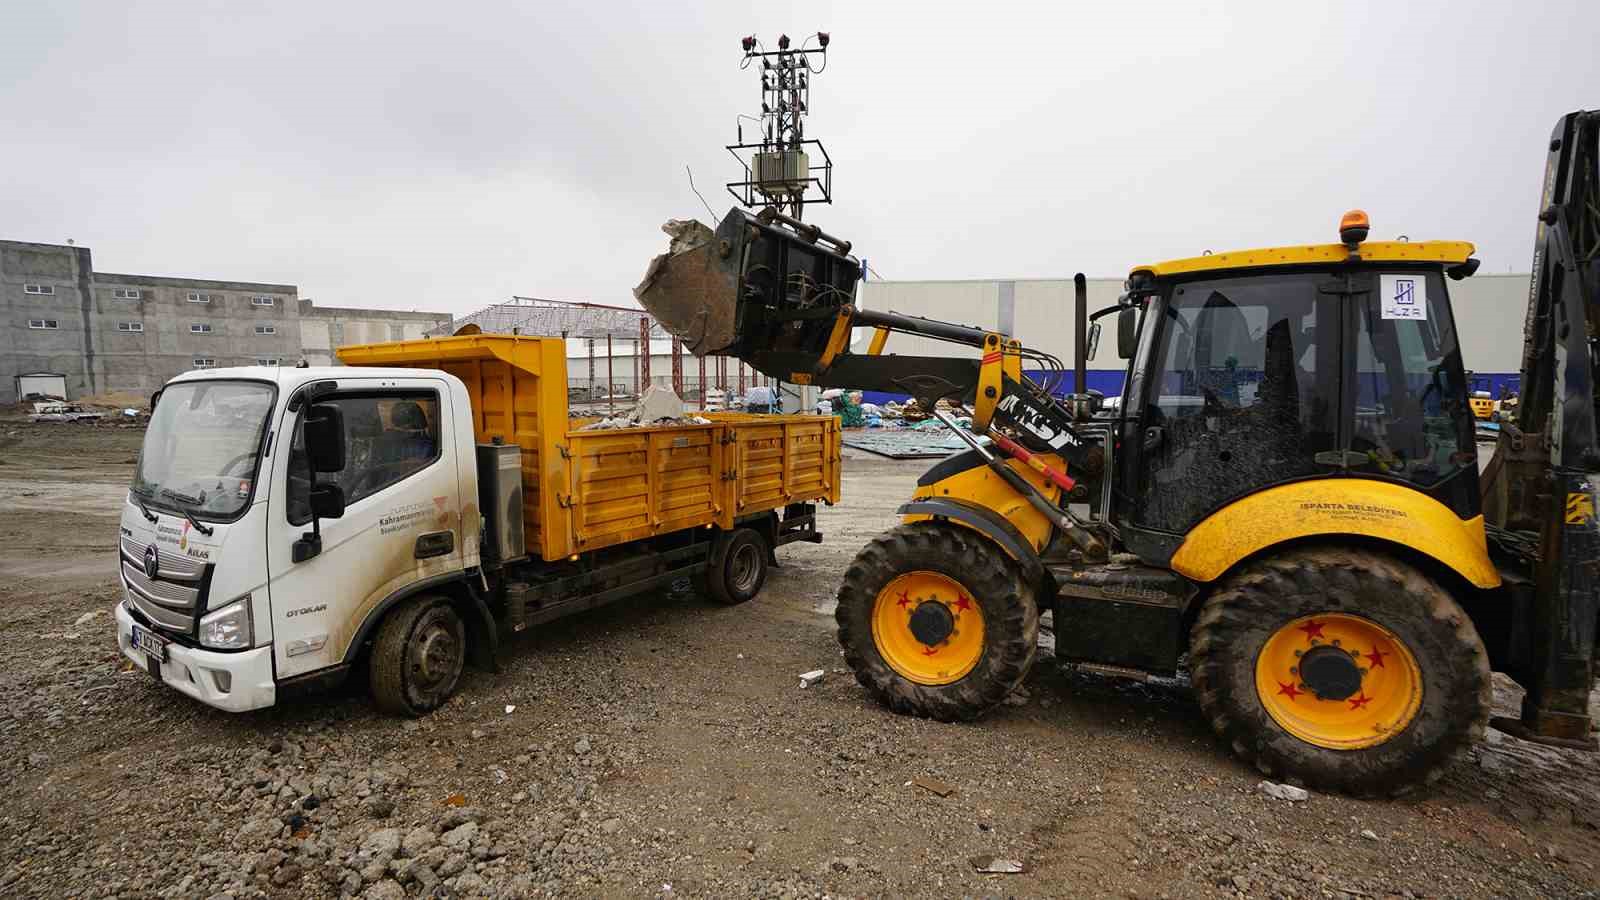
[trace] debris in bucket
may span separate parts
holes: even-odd
[[[819,683],[823,678],[825,674],[825,670],[817,669],[800,674],[800,687],[804,689]]]
[[[697,221],[672,219],[663,224],[661,230],[671,238],[668,251],[652,259],[644,277],[633,293],[642,306],[671,334],[678,336],[690,352],[702,356],[720,351],[733,343],[737,336],[736,322],[738,267],[739,254],[735,253],[727,240],[718,240],[712,229]],[[730,214],[730,227],[739,228],[739,221]]]
[[[1025,872],[1025,866],[1021,861],[1017,860],[999,858],[991,855],[974,856],[970,861],[977,873],[984,874],[1020,874]]]

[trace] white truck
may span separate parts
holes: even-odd
[[[115,613],[121,653],[168,686],[219,709],[242,711],[271,706],[288,690],[326,685],[368,665],[377,704],[402,714],[425,714],[451,695],[467,662],[493,670],[502,635],[692,575],[719,601],[743,602],[760,590],[777,544],[818,540],[812,500],[837,500],[839,432],[830,419],[723,415],[706,424],[591,431],[567,416],[564,351],[560,339],[476,335],[342,348],[342,367],[212,369],[181,374],[159,393],[121,518],[120,569],[124,596]]]

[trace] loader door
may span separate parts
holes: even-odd
[[[1201,280],[1177,284],[1154,302],[1151,311],[1158,331],[1128,460],[1133,525],[1179,535],[1231,499],[1285,481],[1326,473],[1317,456],[1338,449],[1341,310],[1340,294],[1327,292],[1329,273],[1304,272]]]
[[[1439,271],[1396,268],[1357,272],[1350,276],[1346,332],[1352,351],[1344,356],[1342,423],[1347,423],[1339,457],[1326,459],[1322,468],[1334,473],[1396,481],[1415,488],[1443,503],[1464,519],[1477,515],[1480,509],[1474,420],[1444,278]]]

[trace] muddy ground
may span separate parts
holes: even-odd
[[[852,455],[845,467],[844,503],[822,514],[826,544],[789,546],[762,596],[742,608],[721,608],[693,595],[651,594],[553,625],[516,640],[503,675],[471,674],[447,709],[417,723],[377,715],[359,687],[257,713],[231,716],[190,701],[119,664],[109,611],[117,596],[114,519],[142,433],[108,426],[37,426],[0,420],[0,786],[0,895],[7,896],[649,896],[1578,896],[1600,889],[1597,759],[1493,736],[1432,788],[1397,802],[1368,802],[1318,794],[1294,804],[1260,795],[1256,776],[1214,739],[1183,683],[1140,685],[1079,674],[1044,658],[1021,696],[974,725],[949,725],[893,716],[873,704],[842,668],[829,613],[839,574],[861,544],[885,527],[924,465]],[[1023,874],[979,875],[971,859],[991,855],[1024,863]],[[801,691],[797,673],[824,667],[824,682]],[[913,782],[919,778],[954,788],[944,797]],[[1517,699],[1508,688],[1497,696],[1507,712]]]

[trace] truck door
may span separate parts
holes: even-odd
[[[316,400],[341,407],[345,425],[345,467],[341,472],[317,474],[318,481],[339,484],[345,493],[346,509],[342,518],[320,520],[321,553],[296,564],[291,548],[311,527],[308,498],[309,480],[300,425],[306,408],[286,413],[281,435],[288,435],[289,452],[276,455],[268,553],[276,671],[280,680],[348,661],[363,622],[384,600],[415,588],[420,583],[453,576],[462,569],[462,538],[455,444],[449,433],[450,395],[443,381],[425,378],[341,379],[338,390]]]

